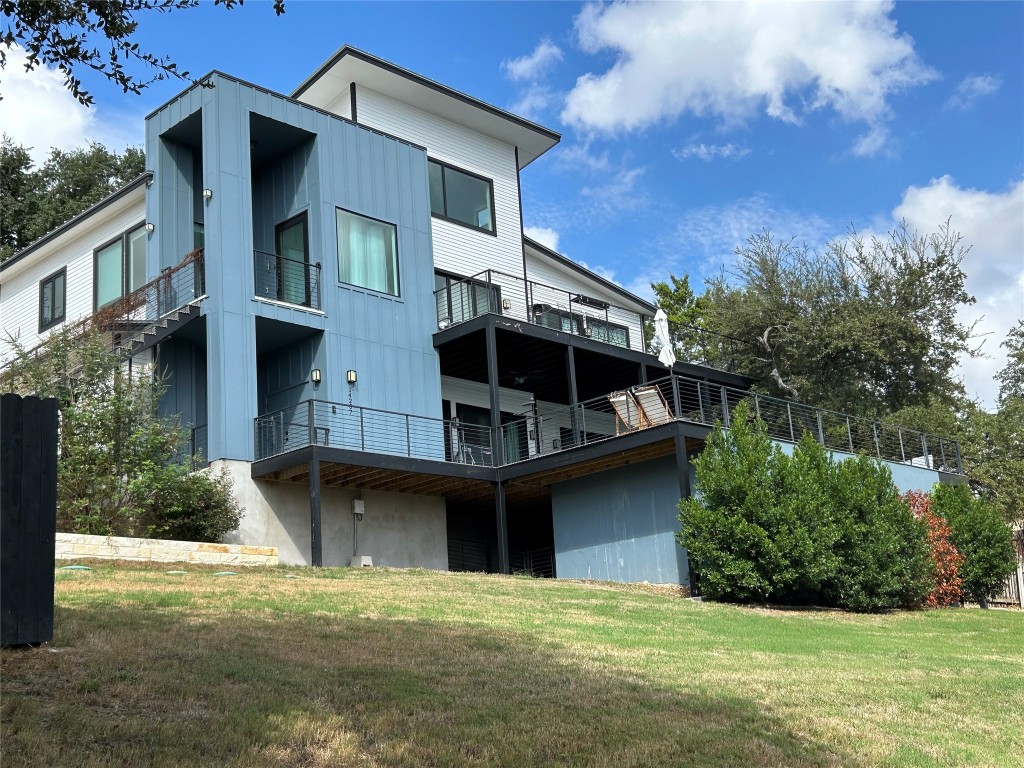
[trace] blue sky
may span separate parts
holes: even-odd
[[[203,8],[140,18],[139,42],[198,75],[215,68],[287,94],[345,42],[562,132],[562,143],[522,172],[525,223],[537,237],[638,293],[649,295],[648,282],[684,272],[698,288],[703,278],[730,267],[734,248],[761,227],[816,247],[852,226],[864,233],[885,233],[901,217],[922,232],[932,231],[949,216],[973,248],[964,265],[979,304],[963,314],[986,334],[986,357],[963,367],[967,390],[987,405],[996,397],[992,375],[1003,363],[998,344],[1024,307],[1024,3],[841,3],[765,4],[385,3],[286,2],[286,15],[276,18],[269,3],[251,2],[239,9]],[[24,144],[72,146],[92,137],[115,147],[142,141],[141,116],[184,87],[178,82],[157,83],[141,96],[124,95],[101,79],[83,78],[97,100],[94,110],[79,109],[61,94],[59,80],[39,72],[24,77],[9,65],[3,77],[2,128]]]

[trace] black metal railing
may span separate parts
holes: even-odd
[[[676,421],[686,421],[712,426],[717,422],[729,428],[740,403],[747,402],[750,418],[762,418],[772,439],[794,443],[807,433],[829,450],[853,454],[864,453],[884,460],[962,475],[960,450],[956,441],[878,421],[864,419],[688,377],[672,375],[660,380],[620,390],[569,407],[538,402],[536,414],[501,425],[498,435],[505,465],[586,445]],[[498,466],[492,428],[326,401],[310,400],[255,418],[255,460],[314,444],[362,451],[485,466]]]
[[[506,464],[593,443],[678,420],[688,421],[710,426],[717,421],[729,428],[738,404],[748,402],[750,417],[763,419],[771,437],[782,442],[795,442],[808,432],[827,449],[854,454],[862,452],[887,461],[962,474],[962,464],[958,445],[955,441],[881,422],[860,418],[687,377],[673,375],[660,380],[618,391],[571,406],[547,406],[538,402],[538,414],[502,425],[501,436]]]
[[[255,456],[257,460],[309,445],[319,445],[368,452],[483,466],[494,466],[492,428],[427,417],[326,401],[308,400],[296,405],[259,416],[255,420]]]
[[[314,264],[255,249],[254,254],[255,282],[255,292],[258,297],[309,308],[317,310],[321,310],[321,266],[319,262]]]
[[[494,270],[487,270],[472,277],[457,281],[435,291],[438,325],[442,329],[488,313],[504,315],[522,321],[628,348],[645,350],[644,329],[644,315],[578,292],[558,288]]]

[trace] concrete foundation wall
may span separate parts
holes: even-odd
[[[358,526],[358,554],[370,556],[375,566],[412,567],[447,570],[448,564],[445,502],[443,498],[373,491],[361,491],[323,487],[321,495],[323,562],[325,566],[349,565],[353,554],[353,528],[352,499],[363,498],[366,513]],[[251,479],[249,462],[220,460],[212,463],[213,470],[225,470],[233,480],[235,495],[243,507],[243,518],[238,530],[225,537],[225,541],[273,546],[278,548],[280,562],[284,564],[308,565],[311,560],[311,533],[308,486],[304,484],[283,483]]]
[[[149,562],[184,562],[241,566],[278,565],[277,550],[273,547],[134,538],[65,533],[56,533],[56,560],[96,559],[112,559]]]

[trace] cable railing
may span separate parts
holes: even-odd
[[[863,453],[891,462],[962,474],[961,456],[956,441],[881,422],[857,417],[673,374],[663,379],[617,391],[571,406],[538,405],[538,414],[500,426],[506,464],[598,442],[679,420],[711,426],[717,422],[728,428],[740,403],[747,402],[749,418],[761,418],[773,440],[796,443],[806,432],[829,450],[853,454]]]
[[[453,282],[435,291],[438,325],[442,329],[488,313],[497,314],[575,335],[583,336],[622,347],[645,351],[644,328],[645,315],[584,294],[578,291],[570,291],[494,270],[487,270],[469,278]]]
[[[303,447],[313,445],[471,465],[494,466],[492,428],[459,422],[327,401],[307,400],[296,405],[259,416],[255,419],[255,459],[259,460]]]
[[[258,297],[318,310],[322,309],[321,302],[321,266],[319,262],[314,264],[259,250],[254,250],[255,286],[255,293]]]

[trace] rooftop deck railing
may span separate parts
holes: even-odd
[[[254,255],[255,281],[255,292],[258,297],[309,308],[316,310],[321,310],[321,264],[297,260],[273,253],[255,250]]]
[[[763,419],[770,437],[783,442],[795,442],[807,433],[829,450],[853,454],[862,453],[891,462],[962,474],[961,456],[956,441],[877,421],[873,421],[677,375],[568,406],[539,403],[537,414],[501,425],[500,438],[504,465],[599,442],[675,421],[730,426],[740,402],[748,403],[750,416]],[[313,444],[353,450],[486,466],[498,466],[492,428],[325,401],[310,400],[255,418],[255,456],[258,460]]]
[[[454,282],[435,291],[438,325],[442,329],[488,313],[496,314],[631,349],[647,350],[644,335],[644,316],[639,313],[575,291],[570,291],[494,270],[487,270],[469,278]]]
[[[255,421],[255,459],[259,460],[302,447],[317,445],[366,452],[475,465],[494,466],[492,443],[493,430],[487,427],[409,414],[317,400],[307,400],[296,405],[259,416]]]
[[[593,443],[678,420],[712,426],[716,421],[729,427],[739,404],[746,401],[751,417],[763,419],[770,437],[783,442],[796,442],[807,432],[828,450],[856,454],[862,452],[880,459],[954,473],[962,474],[961,456],[955,441],[881,422],[852,416],[682,376],[673,375],[660,380],[622,390],[572,406],[538,407],[538,415],[501,425],[506,461],[512,463]]]

